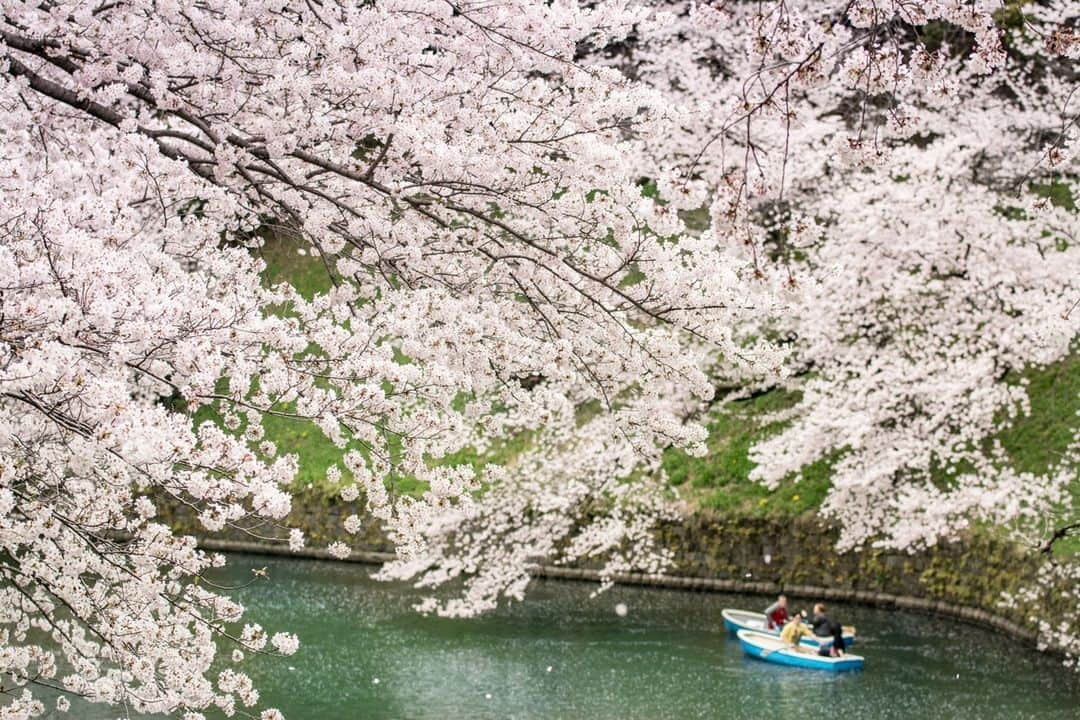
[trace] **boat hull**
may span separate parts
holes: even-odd
[[[864,667],[865,660],[862,656],[848,655],[838,658],[819,656],[815,649],[805,646],[798,648],[785,644],[773,635],[747,630],[741,630],[736,634],[743,650],[749,657],[780,665],[831,672],[842,672],[860,670]]]

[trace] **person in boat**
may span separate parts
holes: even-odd
[[[791,619],[783,628],[780,635],[781,641],[789,645],[798,646],[800,641],[804,637],[813,638],[815,633],[803,621],[807,613],[803,610],[794,614]]]
[[[814,635],[820,639],[828,638],[833,640],[829,643],[822,641],[819,647],[819,655],[837,657],[845,655],[846,646],[843,636],[842,625],[828,617],[824,603],[816,603],[813,609],[813,615],[811,619],[811,625]]]
[[[784,627],[789,619],[787,607],[787,599],[785,595],[781,594],[774,603],[765,609],[764,613],[766,616],[766,626],[769,631],[780,629]]]

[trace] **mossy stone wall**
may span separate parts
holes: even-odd
[[[675,572],[682,575],[754,580],[772,583],[781,587],[812,586],[923,597],[995,612],[1003,591],[1013,592],[1033,580],[1038,563],[1013,544],[973,533],[961,543],[947,544],[916,554],[873,549],[840,554],[836,552],[837,533],[812,515],[785,521],[758,518],[726,517],[708,512],[700,512],[660,528],[663,543],[674,551],[677,565]]]
[[[998,605],[1003,593],[1034,585],[1040,559],[1012,543],[974,532],[960,541],[913,554],[875,549],[837,554],[837,532],[812,515],[786,520],[728,516],[709,511],[701,511],[658,528],[660,540],[675,553],[675,566],[668,577],[660,578],[632,574],[616,577],[616,581],[690,589],[764,593],[787,592],[803,604],[819,600],[843,600],[940,613],[987,625],[1033,642],[1035,636],[1033,623],[1027,617],[1011,615]],[[324,558],[326,545],[340,539],[356,549],[355,560],[376,561],[394,549],[375,519],[363,516],[359,533],[350,536],[343,530],[343,521],[356,507],[313,493],[296,496],[288,525],[304,530],[309,550],[302,555]],[[234,529],[208,536],[187,508],[162,502],[160,519],[180,532],[200,536],[208,548],[289,554],[283,543],[287,530],[262,526],[249,533]],[[597,580],[596,565],[577,567],[541,567],[537,574],[572,579]],[[1075,612],[1050,589],[1046,603],[1051,613]],[[279,542],[269,542],[259,537],[278,538]]]

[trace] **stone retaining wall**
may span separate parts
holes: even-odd
[[[1037,560],[1014,545],[975,534],[958,543],[915,554],[870,550],[840,554],[835,552],[836,532],[812,516],[785,521],[756,518],[735,518],[701,512],[658,529],[664,544],[675,552],[676,566],[668,576],[629,574],[614,577],[617,583],[706,591],[772,595],[782,592],[809,599],[834,600],[943,615],[995,629],[1034,645],[1037,634],[1025,618],[1004,617],[997,606],[1002,593],[1033,583]],[[330,542],[341,539],[355,548],[350,561],[380,564],[391,557],[390,546],[375,522],[368,520],[356,536],[344,534],[341,522],[353,509],[326,497],[306,499],[296,499],[289,523],[305,530],[309,546],[299,553],[291,553],[283,543],[256,541],[236,531],[211,537],[200,534],[193,518],[176,508],[164,519],[178,530],[198,535],[205,549],[330,559],[325,547]],[[599,581],[598,565],[577,567],[545,566],[536,568],[536,575],[570,580]]]
[[[1036,632],[987,611],[924,598],[869,591],[801,585],[783,586],[777,583],[672,575],[653,575],[631,573],[614,575],[613,580],[620,584],[658,587],[688,591],[741,593],[773,596],[781,591],[803,597],[936,614],[980,625],[1003,632],[1029,643],[1035,643]],[[333,559],[324,548],[306,548],[294,553],[281,545],[262,542],[251,542],[207,537],[201,539],[200,546],[206,550],[316,559],[369,564],[380,564],[394,558],[392,553],[372,551],[355,551],[344,561]],[[544,565],[535,569],[534,576],[575,581],[599,582],[602,578],[596,569]]]

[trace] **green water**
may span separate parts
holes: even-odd
[[[840,675],[781,667],[747,658],[724,630],[719,610],[727,606],[755,608],[764,604],[761,598],[622,587],[590,600],[591,584],[540,581],[533,585],[527,601],[471,621],[422,617],[410,610],[414,590],[370,581],[367,566],[233,555],[226,576],[233,581],[250,579],[252,567],[268,566],[270,578],[238,592],[248,609],[247,618],[272,630],[287,629],[301,635],[301,651],[287,659],[260,657],[247,664],[269,706],[279,707],[290,720],[420,719],[650,720],[706,718],[853,718],[860,719],[957,718],[1017,720],[1024,718],[1080,718],[1080,678],[1054,661],[982,629],[927,616],[835,605],[835,618],[859,628],[856,652],[867,657],[864,671]],[[613,611],[618,602],[630,610],[624,618]]]

